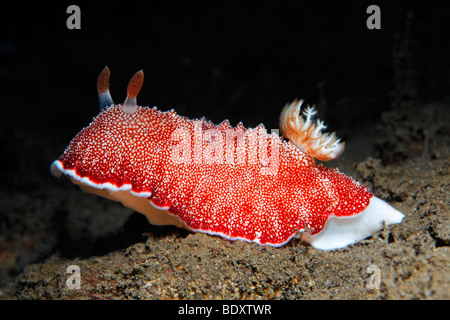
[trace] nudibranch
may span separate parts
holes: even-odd
[[[196,232],[218,235],[230,240],[241,240],[279,247],[287,243],[298,233],[302,232],[302,239],[318,249],[329,250],[344,247],[368,237],[386,225],[400,223],[404,215],[372,194],[367,187],[340,172],[315,163],[315,159],[324,161],[336,158],[344,150],[344,144],[333,134],[322,133],[323,122],[312,120],[316,109],[307,107],[302,110],[302,100],[285,105],[280,117],[280,129],[286,140],[274,132],[269,135],[263,125],[248,129],[241,123],[232,128],[228,120],[216,125],[205,119],[189,119],[179,115],[173,110],[163,112],[155,108],[138,106],[136,99],[143,83],[144,75],[142,70],[136,73],[129,82],[126,100],[121,104],[114,104],[109,91],[110,72],[107,66],[100,74],[97,84],[101,112],[70,143],[60,158],[52,163],[51,170],[55,176],[66,175],[85,191],[114,200],[145,215],[150,223],[156,225],[172,225]]]

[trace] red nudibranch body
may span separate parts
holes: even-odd
[[[297,233],[307,231],[304,240],[317,248],[325,250],[340,248],[359,241],[381,229],[384,221],[387,225],[401,222],[403,215],[383,201],[373,196],[367,188],[335,169],[331,169],[315,164],[314,158],[321,160],[335,159],[343,150],[344,146],[335,136],[322,133],[323,122],[313,123],[314,109],[307,107],[300,116],[302,101],[295,101],[284,108],[280,117],[280,130],[288,140],[284,140],[274,133],[268,135],[263,125],[248,130],[240,123],[233,128],[227,120],[216,126],[203,118],[193,120],[180,116],[173,110],[162,112],[155,107],[151,108],[138,106],[135,100],[143,84],[143,71],[136,73],[128,85],[126,101],[122,104],[113,104],[108,88],[110,72],[107,66],[99,76],[97,85],[101,111],[70,143],[61,157],[51,165],[53,175],[65,174],[85,191],[118,201],[146,216],[150,223],[157,225],[174,225],[192,231],[218,235],[231,240],[240,240],[278,247],[284,245]]]

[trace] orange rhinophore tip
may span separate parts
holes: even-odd
[[[97,89],[99,98],[100,110],[102,110],[106,107],[113,104],[113,101],[110,94],[109,89],[110,69],[106,66],[101,72],[98,78],[97,83]]]
[[[99,75],[97,82],[97,90],[99,94],[109,91],[109,84],[110,74],[110,70],[106,65],[105,67],[101,72]]]
[[[137,107],[137,105],[136,98],[142,87],[144,79],[144,75],[143,70],[141,70],[134,74],[134,75],[131,79],[128,85],[127,90],[127,97],[124,103],[123,108],[124,112],[128,113],[132,113],[136,111]]]

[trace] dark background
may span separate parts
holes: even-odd
[[[422,96],[426,100],[443,98],[449,86],[448,70],[450,17],[447,1],[228,1],[135,3],[125,2],[78,3],[81,9],[81,30],[68,30],[66,26],[68,1],[36,4],[21,3],[10,8],[1,6],[2,22],[0,43],[1,67],[0,89],[3,111],[12,114],[2,125],[24,126],[67,142],[97,114],[96,77],[106,64],[112,69],[111,92],[116,103],[124,101],[126,86],[131,76],[140,69],[144,69],[146,78],[138,102],[164,109],[175,108],[178,112],[190,117],[205,116],[217,123],[228,117],[234,125],[241,120],[249,127],[263,122],[270,128],[278,127],[277,118],[283,105],[297,97],[304,98],[312,104],[320,101],[319,83],[323,83],[323,96],[328,103],[321,112],[324,118],[336,118],[344,123],[328,121],[335,131],[344,125],[353,125],[376,120],[381,112],[390,107],[389,93],[393,87],[393,37],[404,30],[408,14],[412,15],[412,30]],[[367,30],[367,6],[375,3],[381,7],[381,30]]]
[[[99,112],[96,88],[97,75],[107,64],[111,70],[111,94],[117,104],[125,99],[128,81],[137,70],[145,69],[144,87],[138,97],[138,104],[158,107],[163,110],[174,108],[179,114],[192,118],[204,116],[216,123],[228,118],[234,126],[241,120],[248,128],[264,123],[268,129],[278,128],[278,116],[284,104],[296,98],[305,98],[309,104],[318,104],[319,116],[338,137],[350,142],[359,133],[370,127],[380,128],[381,113],[395,107],[393,96],[399,96],[403,84],[414,86],[414,103],[449,102],[450,13],[448,1],[233,1],[179,2],[57,2],[39,3],[2,1],[0,5],[0,177],[1,181],[0,204],[4,211],[0,213],[0,232],[15,230],[20,217],[12,211],[33,213],[33,208],[27,200],[17,203],[13,210],[5,209],[9,199],[18,193],[30,195],[34,200],[50,203],[51,197],[43,191],[50,187],[57,188],[63,185],[51,176],[49,169],[51,162],[60,156],[69,142]],[[81,8],[81,30],[68,30],[66,8],[75,3]],[[373,3],[381,8],[381,30],[368,30],[366,9]],[[13,237],[0,234],[0,241],[10,241]],[[366,145],[374,143],[367,137]]]

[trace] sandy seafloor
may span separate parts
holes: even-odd
[[[46,10],[30,7],[26,10],[11,9],[4,37],[0,38],[0,95],[2,107],[0,134],[1,159],[0,226],[0,299],[450,299],[449,223],[450,197],[450,115],[449,30],[450,12],[443,2],[401,2],[396,6],[381,3],[383,17],[381,30],[367,30],[364,2],[317,6],[313,2],[251,5],[236,0],[217,4],[181,6],[165,4],[147,8],[119,5],[82,7],[82,29],[69,31],[65,26],[65,5],[56,5]],[[50,175],[49,167],[79,130],[88,124],[98,111],[95,86],[97,74],[107,64],[111,67],[111,95],[121,103],[129,77],[143,67],[146,78],[138,102],[167,110],[173,107],[178,113],[192,118],[203,116],[217,123],[228,117],[234,126],[241,120],[248,128],[263,122],[267,128],[277,128],[278,114],[285,103],[299,96],[317,104],[321,119],[347,143],[342,158],[325,165],[336,167],[369,187],[373,193],[405,214],[402,224],[387,227],[365,240],[339,250],[321,251],[304,244],[297,237],[281,248],[266,247],[172,228],[150,226],[143,216],[114,202],[84,193],[66,179],[56,179]],[[67,268],[75,264],[81,269],[81,289],[67,289]],[[380,268],[380,288],[368,288],[369,266]]]

